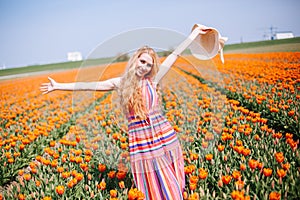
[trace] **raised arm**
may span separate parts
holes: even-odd
[[[40,88],[41,92],[44,94],[51,92],[55,90],[74,91],[107,91],[116,89],[119,86],[120,82],[120,77],[116,78],[109,79],[104,81],[92,82],[81,82],[63,83],[59,83],[57,82],[53,79],[49,77],[48,78],[50,82],[48,83],[43,83]]]
[[[155,82],[158,83],[166,74],[170,69],[173,64],[174,64],[178,57],[193,41],[201,32],[200,29],[195,29],[189,36],[189,37],[182,42],[162,63],[159,68],[159,71],[155,78]]]
[[[208,27],[200,24],[195,24],[189,37],[185,40],[164,60],[159,69],[159,71],[155,78],[155,82],[158,83],[169,70],[176,60],[181,53],[192,44],[195,39],[195,43],[191,47],[196,48],[196,52],[192,54],[197,58],[201,60],[207,60],[212,58],[220,52],[221,60],[224,64],[223,49],[224,45],[228,38],[221,36],[218,30],[212,27]],[[200,51],[201,52],[197,52],[199,47]]]

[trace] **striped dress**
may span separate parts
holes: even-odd
[[[163,116],[160,109],[157,109],[159,106],[156,90],[156,84],[152,83],[149,79],[142,79],[142,93],[144,102],[148,111],[147,119],[143,120],[137,118],[132,114],[128,116],[129,144],[131,168],[136,186],[139,190],[143,192],[147,200],[178,200],[183,199],[182,194],[185,185],[184,162],[181,147],[174,130],[170,123]]]

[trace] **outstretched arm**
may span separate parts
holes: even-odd
[[[49,77],[48,78],[50,82],[48,83],[43,83],[40,88],[41,92],[44,94],[51,92],[55,90],[75,91],[106,91],[113,90],[119,86],[120,82],[120,78],[114,78],[103,81],[93,82],[83,82],[63,83],[59,83],[57,82],[53,79]]]

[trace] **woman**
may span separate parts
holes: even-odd
[[[100,91],[117,90],[120,97],[120,104],[128,120],[128,131],[131,168],[136,187],[145,194],[146,199],[156,199],[154,200],[167,199],[176,200],[183,199],[182,194],[185,185],[184,162],[181,147],[175,132],[170,124],[164,117],[160,109],[159,100],[159,94],[157,90],[158,83],[167,72],[178,57],[175,51],[166,58],[162,65],[159,64],[158,56],[152,48],[145,46],[136,51],[134,55],[129,60],[125,74],[121,77],[109,79],[105,81],[93,82],[58,83],[49,77],[50,83],[45,83],[40,87],[43,94],[56,90],[95,90]]]

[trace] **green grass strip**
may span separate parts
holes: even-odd
[[[83,61],[66,62],[49,64],[41,65],[33,65],[24,67],[12,68],[1,70],[0,71],[0,76],[4,76],[20,74],[36,72],[49,71],[54,71],[72,69],[76,69],[76,68],[92,66],[100,65],[112,62],[114,60],[111,58],[102,58],[100,59],[91,59]]]
[[[282,39],[274,40],[270,40],[254,42],[248,42],[244,43],[232,44],[225,45],[224,50],[225,54],[227,51],[238,50],[244,50],[252,48],[254,48],[269,47],[270,49],[268,50],[272,51],[272,49],[270,48],[274,47],[274,45],[279,45],[290,44],[290,45],[294,44],[298,44],[298,48],[295,50],[298,51],[300,50],[300,37],[294,37],[296,38]],[[284,49],[281,51],[285,51]]]

